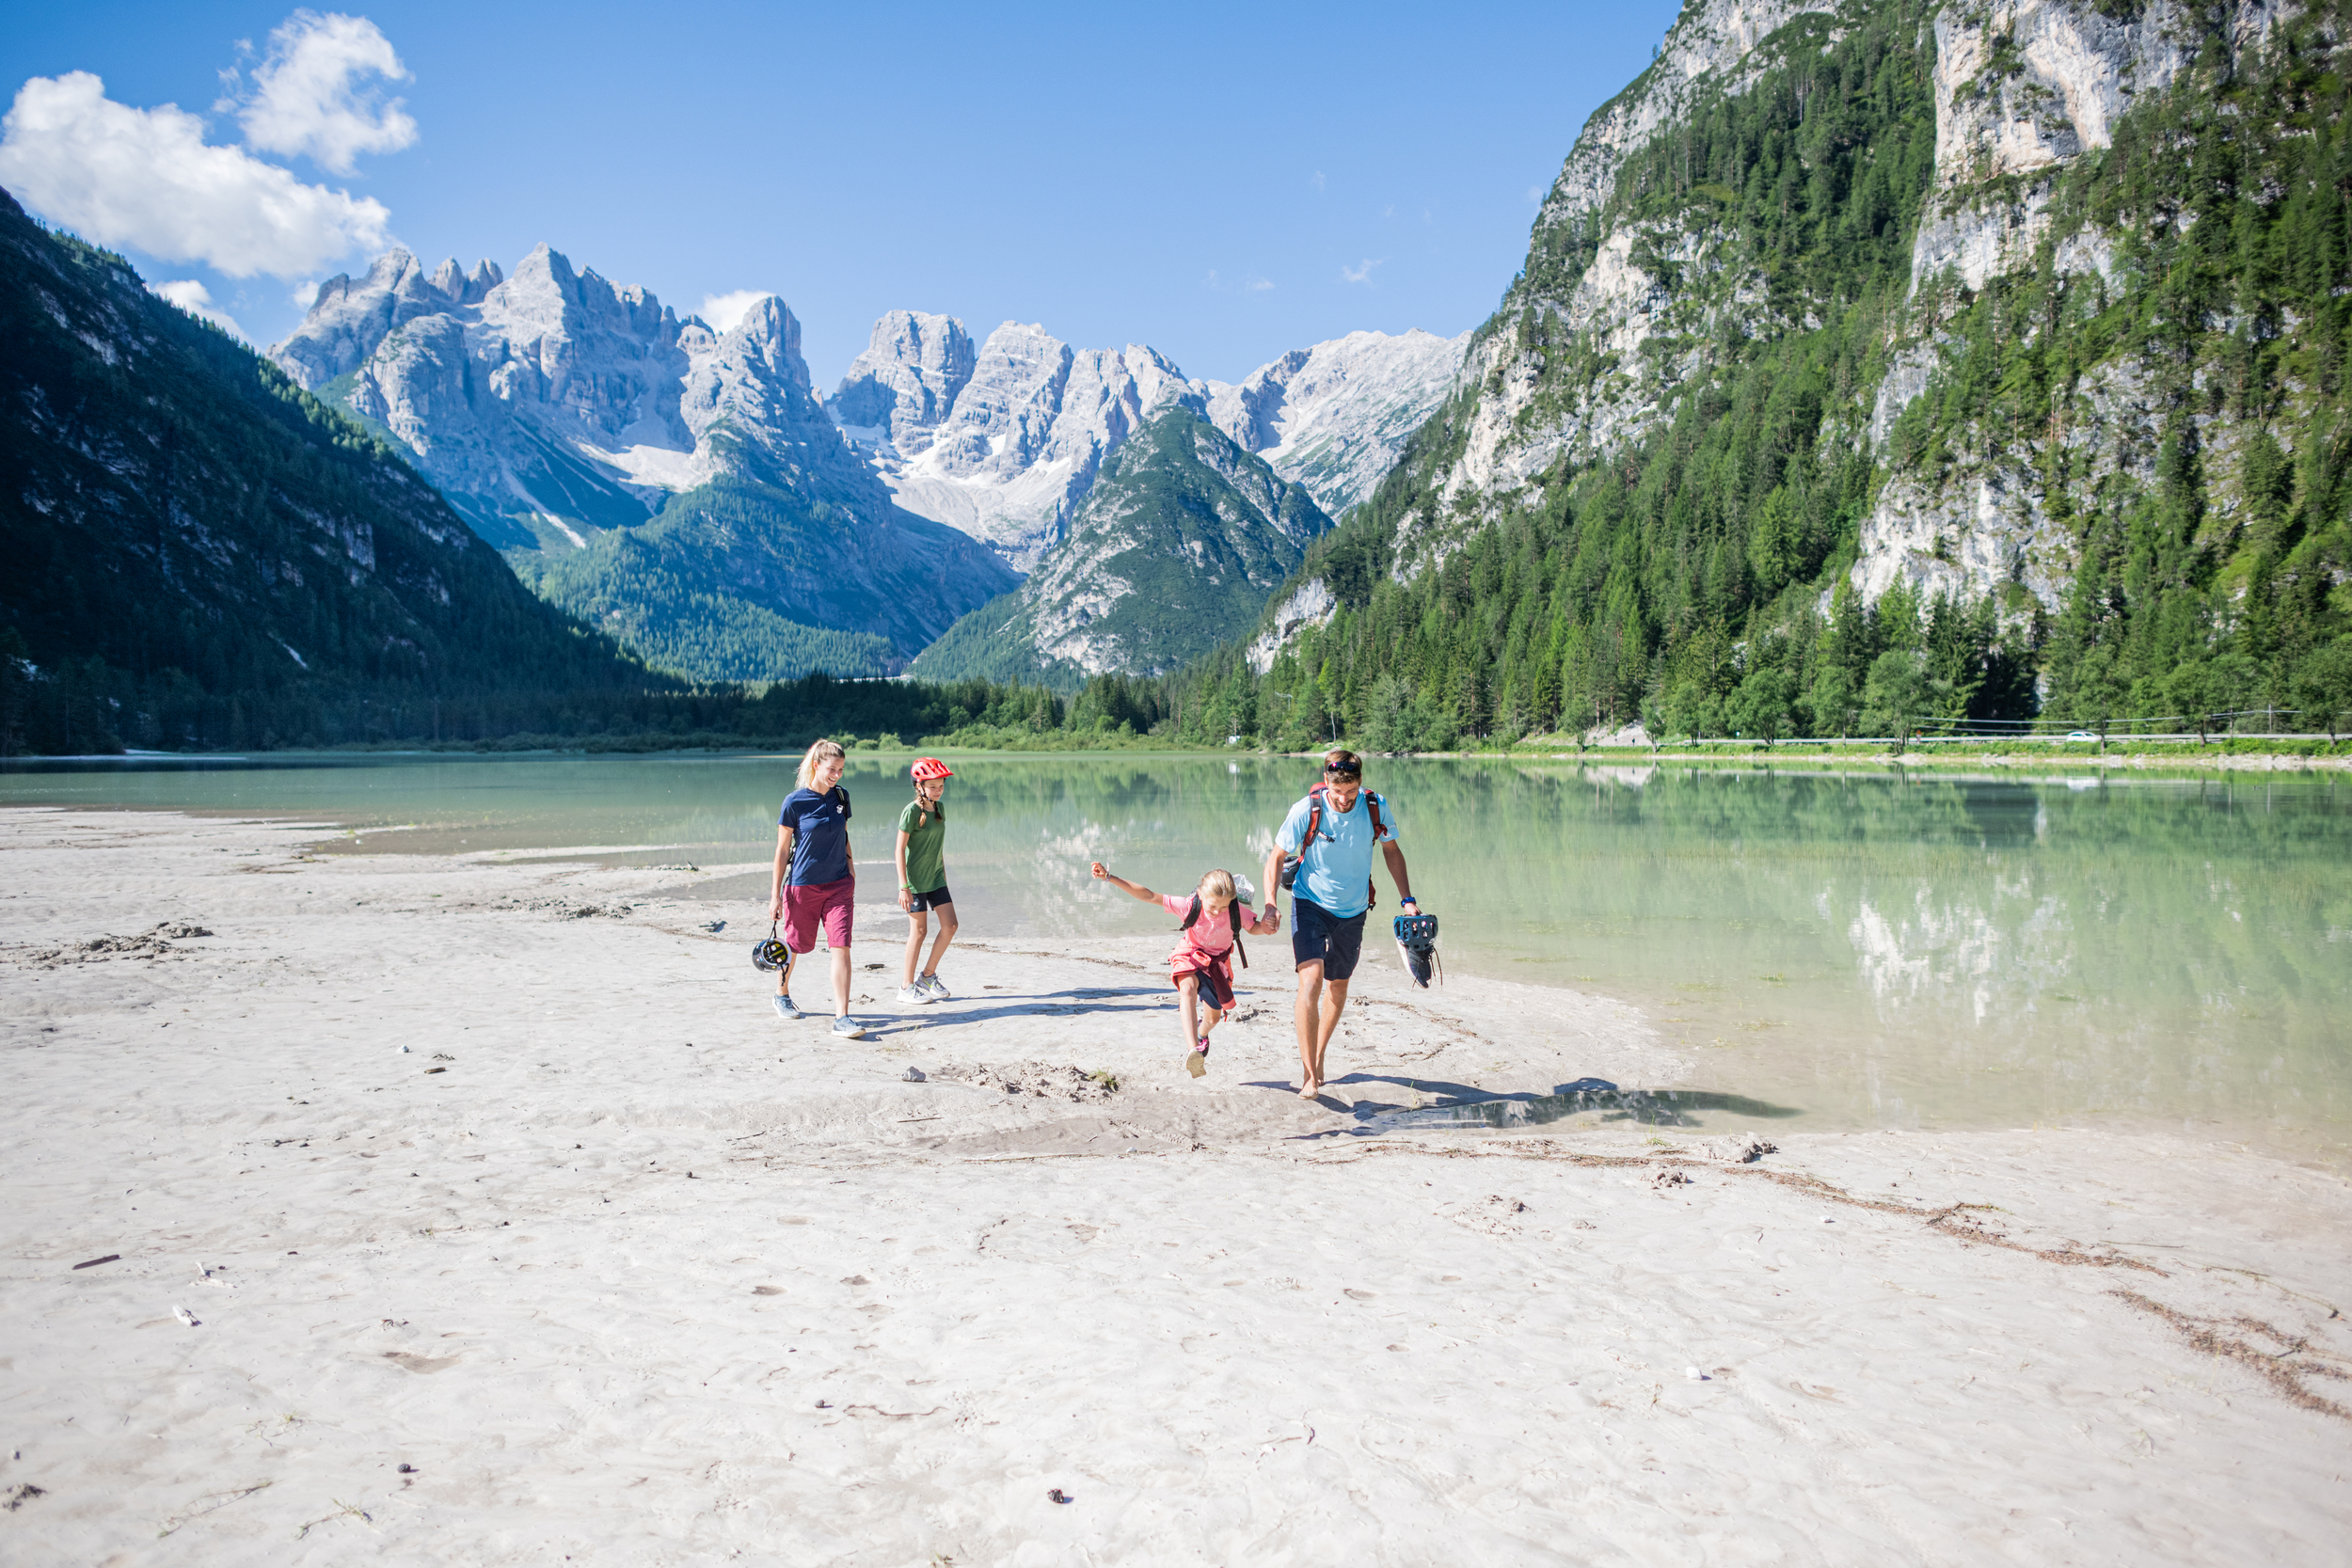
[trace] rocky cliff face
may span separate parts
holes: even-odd
[[[1008,586],[1010,575],[961,535],[901,510],[821,409],[800,349],[800,324],[778,298],[761,299],[725,334],[675,313],[644,290],[614,285],[542,245],[504,277],[487,261],[467,275],[449,262],[430,276],[404,250],[382,257],[363,278],[336,277],[323,287],[303,327],[271,354],[290,376],[397,439],[483,535],[507,550],[527,578],[568,607],[666,654],[683,672],[709,678],[771,678],[800,673],[816,655],[793,644],[792,626],[879,636],[908,657],[964,611]],[[610,539],[691,500],[664,534],[672,559],[658,589],[613,578],[636,554]],[[728,491],[726,537],[698,562],[687,537],[713,525],[712,490]],[[741,575],[735,585],[710,576],[711,564],[724,555]],[[746,643],[745,617],[768,628]]]
[[[2007,720],[2035,710],[2165,715],[2326,698],[2302,674],[2352,627],[2339,497],[2340,317],[2352,286],[2337,149],[2347,132],[2341,14],[2257,0],[2194,8],[2169,0],[1853,0],[1813,8],[1692,0],[1646,71],[1588,122],[1535,222],[1524,270],[1471,341],[1448,402],[1409,441],[1365,516],[1314,553],[1262,626],[1251,660],[1269,669],[1295,637],[1422,578],[1498,532],[1457,591],[1517,641],[1464,630],[1420,653],[1464,729],[1478,712],[1840,733],[1858,723]]]
[[[1073,349],[1037,326],[1007,322],[976,349],[961,322],[950,317],[895,310],[878,321],[869,342],[826,405],[834,420],[868,456],[905,507],[984,540],[1018,571],[1032,570],[1064,536],[1112,452],[1165,398],[1189,395],[1242,449],[1263,455],[1279,476],[1304,483],[1324,511],[1335,515],[1368,494],[1408,436],[1444,398],[1468,341],[1413,331],[1398,337],[1364,331],[1286,354],[1235,385],[1189,379],[1167,357],[1141,344],[1116,350]]]
[[[1726,268],[1727,234],[1702,223],[1647,221],[1616,197],[1617,172],[1631,152],[1672,133],[1708,96],[1738,97],[1799,43],[1831,39],[1879,7],[1719,4],[1692,6],[1668,35],[1656,65],[1589,121],[1537,220],[1529,267],[1473,350],[1463,382],[1478,388],[1431,506],[1407,521],[1441,559],[1448,537],[1498,517],[1535,491],[1561,458],[1586,464],[1650,436],[1675,413],[1679,389],[1703,383],[1724,342],[1820,325],[1820,309],[1774,310],[1765,277]],[[2061,240],[2051,202],[2060,171],[2084,153],[2110,147],[2113,128],[2137,103],[2169,88],[2195,55],[2200,30],[2189,8],[2165,0],[2138,8],[2074,0],[1933,8],[1933,181],[1913,238],[1908,298],[1939,282],[1975,293],[2000,277],[2033,271],[2045,245],[2052,275],[2117,283],[2114,238],[2095,225],[2069,224]],[[1983,594],[2016,580],[2055,612],[2072,578],[2073,540],[2050,535],[2021,474],[1995,467],[1956,475],[1894,471],[1862,529],[1851,580],[1873,600],[1900,579],[1921,592]],[[1886,324],[1890,354],[1877,385],[1832,418],[1851,427],[1852,407],[1867,406],[1867,436],[1878,444],[1945,364],[1932,307]],[[2114,448],[2116,430],[2146,434],[2152,418],[2139,379],[2120,366],[2090,395],[2096,431],[2077,432],[2076,442]],[[1559,337],[1611,358],[1612,372],[1564,389],[1549,373],[1563,357]],[[2275,5],[2238,4],[2224,27],[2233,49],[2257,48],[2282,10]],[[1515,318],[1541,320],[1549,334],[1511,330]],[[1556,254],[1582,251],[1581,266],[1546,265]]]
[[[1019,591],[970,615],[917,660],[912,673],[932,678],[1045,679],[1067,685],[1104,673],[1162,673],[1178,668],[1248,627],[1272,590],[1331,523],[1301,484],[1285,481],[1209,420],[1198,394],[1165,398],[1109,456],[1061,543],[1046,554]]]
[[[2007,8],[1951,6],[1936,14],[1934,179],[1912,249],[1911,312],[1895,325],[1893,364],[1873,396],[1868,434],[1883,453],[1899,417],[1962,356],[1939,322],[1947,294],[1979,293],[1998,280],[2045,269],[2050,279],[2085,279],[2095,293],[2122,292],[2116,235],[2098,223],[2062,222],[2053,204],[2063,171],[2085,154],[2111,149],[2115,128],[2136,104],[2169,90],[2195,58],[2201,28],[2188,8],[2160,0],[2135,13],[2071,1],[2028,0]],[[2051,614],[2064,606],[2079,553],[2076,531],[2049,512],[2039,443],[2026,439],[2000,455],[1987,443],[1951,467],[1892,462],[1877,501],[1862,524],[1851,582],[1869,601],[1902,582],[1922,595],[1987,596],[2017,583]],[[2085,477],[2153,481],[2155,436],[2162,420],[2158,383],[2125,359],[2086,368],[2081,415],[2064,439],[2081,458]],[[2257,50],[2280,14],[2278,7],[2238,5],[2225,25],[2233,51]]]

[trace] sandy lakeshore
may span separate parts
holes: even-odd
[[[1703,1108],[1682,1128],[1604,1121],[1482,1133],[1409,1117],[1471,1095],[1542,1095],[1586,1078],[1645,1089],[1692,1084],[1692,1068],[1629,1007],[1559,990],[1465,979],[1412,993],[1389,954],[1366,965],[1320,1103],[1296,1099],[1286,937],[1262,941],[1203,1081],[1181,1072],[1162,933],[1061,944],[970,935],[943,970],[954,1001],[894,1006],[899,917],[879,900],[859,910],[862,1042],[773,1017],[747,950],[767,923],[738,896],[745,867],[617,868],[579,857],[316,856],[317,829],[149,814],[0,811],[0,1561],[14,1563],[2341,1563],[2352,1516],[2352,1186],[2340,1177],[2220,1146],[2092,1132],[1801,1134]]]

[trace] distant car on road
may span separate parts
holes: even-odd
[[[2065,738],[2068,743],[2097,743],[2100,737],[2090,732],[2076,730],[2067,735]]]

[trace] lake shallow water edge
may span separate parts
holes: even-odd
[[[1453,971],[1572,989],[1632,1003],[1692,1069],[1682,1089],[1778,1109],[1793,1128],[1947,1130],[2067,1125],[2192,1133],[2341,1165],[2352,1128],[2352,784],[2332,773],[1966,772],[1510,758],[1373,760],[1367,781],[1392,804],[1419,895],[1440,917]],[[0,771],[0,803],[119,806],[276,816],[344,825],[339,848],[501,855],[594,850],[621,861],[740,867],[736,885],[703,884],[755,918],[790,757],[370,756],[338,753],[229,762],[41,765]],[[1152,930],[1155,914],[1087,879],[1093,858],[1168,892],[1221,864],[1254,884],[1279,816],[1313,778],[1311,759],[1136,753],[953,754],[948,869],[966,925],[993,935],[1069,941]],[[856,752],[849,774],[859,863],[885,877],[905,759]],[[1402,983],[1384,930],[1394,901],[1384,875],[1367,942],[1369,993]],[[1283,938],[1257,943],[1257,987],[1288,986]],[[898,927],[868,920],[860,944],[897,947]]]

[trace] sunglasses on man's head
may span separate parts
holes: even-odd
[[[1338,779],[1360,778],[1361,767],[1346,765],[1334,764],[1326,766],[1325,772],[1327,777]]]

